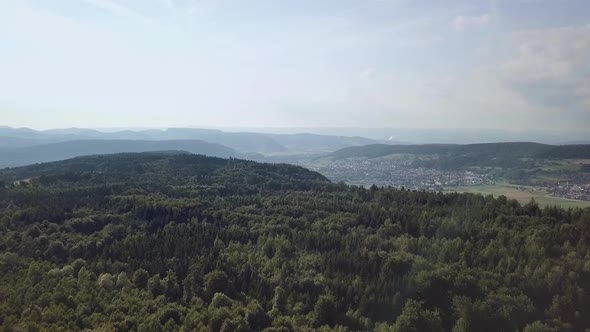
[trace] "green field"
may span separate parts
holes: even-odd
[[[541,206],[552,205],[557,205],[565,208],[570,207],[590,207],[590,201],[582,201],[572,200],[548,196],[546,192],[529,187],[506,184],[499,184],[495,185],[468,186],[449,188],[445,190],[448,192],[457,192],[478,193],[484,195],[493,195],[496,197],[502,195],[515,199],[522,203],[526,203],[533,199]]]

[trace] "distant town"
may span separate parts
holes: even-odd
[[[364,186],[376,185],[381,186],[403,187],[407,189],[433,191],[443,191],[458,187],[494,185],[501,181],[490,174],[486,174],[468,170],[443,170],[413,166],[406,161],[397,159],[347,159],[343,160],[335,160],[325,164],[303,164],[307,167],[321,173],[333,181]],[[523,191],[542,191],[551,196],[575,200],[590,201],[590,174],[584,173],[574,175],[570,180],[553,183],[549,182],[533,186],[516,186]]]
[[[344,182],[359,185],[371,185],[403,187],[408,189],[436,191],[441,190],[445,187],[453,187],[460,186],[494,184],[494,179],[489,175],[477,174],[471,171],[445,171],[429,168],[415,168],[397,160],[341,160],[322,167],[310,167],[336,182]]]
[[[548,194],[552,196],[585,201],[590,201],[590,174],[586,173],[581,174],[576,174],[568,181],[564,181],[554,184],[550,185],[546,185],[543,189],[548,192]]]

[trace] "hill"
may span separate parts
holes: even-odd
[[[421,155],[429,155],[436,156],[435,160],[430,161],[430,166],[436,166],[442,168],[457,168],[471,166],[499,166],[504,167],[514,165],[525,159],[590,159],[590,145],[562,145],[558,146],[525,142],[509,142],[507,143],[491,143],[460,145],[438,145],[434,144],[422,145],[386,145],[380,144],[345,148],[328,155],[335,159],[360,158],[378,158],[396,154]]]
[[[286,134],[269,134],[268,136],[272,138],[280,144],[284,146],[290,154],[305,153],[325,153],[334,151],[351,146],[359,146],[373,144],[377,141],[362,137],[357,137],[333,136],[302,133],[288,135]]]
[[[532,331],[536,330],[579,331],[590,325],[590,272],[586,266],[590,243],[590,209],[539,208],[535,203],[520,205],[516,200],[469,194],[447,194],[333,184],[319,174],[300,167],[187,154],[150,152],[81,157],[63,161],[2,170],[0,176],[0,322],[3,330],[208,331],[292,331],[296,330],[383,331]]]
[[[78,181],[91,183],[96,181],[110,183],[121,181],[126,181],[138,183],[164,183],[168,185],[202,185],[225,184],[229,186],[248,184],[272,182],[279,183],[294,183],[307,182],[330,183],[327,179],[319,174],[298,166],[265,164],[242,160],[217,158],[178,152],[149,152],[145,153],[125,153],[106,155],[85,156],[62,161],[27,166],[9,169],[0,170],[0,181],[11,182],[29,178],[48,177],[67,177],[77,173]]]
[[[243,133],[226,132],[219,130],[189,128],[170,128],[152,136],[156,139],[197,139],[220,144],[225,145],[241,152],[276,153],[281,153],[287,151],[285,147],[264,134],[243,132]]]
[[[0,167],[13,167],[37,163],[61,160],[86,155],[128,152],[167,151],[167,150],[186,151],[191,153],[222,157],[235,157],[239,155],[235,150],[218,144],[195,140],[144,141],[128,140],[83,140],[79,141],[71,141],[27,147],[17,148],[8,148],[0,149]]]

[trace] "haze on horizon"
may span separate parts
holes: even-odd
[[[38,128],[99,127],[359,127],[468,128],[583,130],[590,128],[590,3],[585,0],[494,0],[490,1],[346,0],[264,0],[240,1],[218,0],[7,0],[0,2],[0,125]]]

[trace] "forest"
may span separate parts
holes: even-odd
[[[508,198],[455,193],[445,194],[375,186],[369,188],[333,183],[319,174],[297,166],[217,158],[181,153],[157,152],[91,156],[0,171],[0,325],[4,331],[296,331],[583,331],[590,327],[590,209],[547,207],[541,208],[533,201],[523,205]]]

